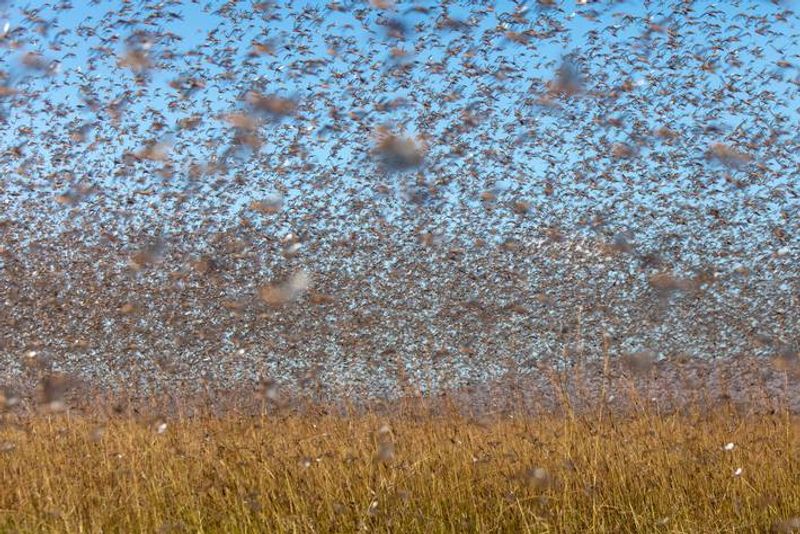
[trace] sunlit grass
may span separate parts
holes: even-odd
[[[199,417],[164,421],[124,416],[104,420],[66,414],[7,418],[0,434],[0,526],[1,530],[92,532],[232,531],[237,532],[470,532],[505,532],[668,531],[672,532],[791,531],[800,515],[800,420],[785,414],[753,416],[723,409],[709,413],[658,415],[640,411],[623,416],[604,413],[541,417],[500,415],[480,418],[412,412],[342,416],[297,415]]]

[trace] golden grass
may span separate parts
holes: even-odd
[[[3,531],[130,532],[200,531],[205,532],[473,532],[676,532],[791,531],[800,513],[800,420],[785,414],[751,416],[725,410],[710,414],[657,415],[640,412],[627,416],[603,414],[574,416],[467,418],[459,415],[365,414],[346,417],[298,415],[197,417],[163,422],[121,417],[105,420],[66,414],[6,418],[0,436],[0,527]]]

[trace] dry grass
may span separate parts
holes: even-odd
[[[657,415],[641,411],[624,416],[598,413],[580,416],[514,417],[508,415],[476,419],[459,415],[420,415],[420,411],[343,416],[297,415],[198,417],[163,421],[124,416],[105,419],[71,415],[8,416],[0,434],[0,528],[4,531],[132,532],[202,531],[207,532],[382,532],[634,532],[651,531],[678,532],[791,531],[800,515],[800,419],[784,414],[754,416],[721,409],[712,413]]]

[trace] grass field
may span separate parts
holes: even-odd
[[[656,414],[646,409],[614,414],[602,411],[534,417],[508,414],[473,417],[454,412],[433,413],[420,409],[332,416],[290,413],[255,416],[236,415],[160,418],[123,415],[102,418],[70,414],[6,415],[0,436],[0,523],[1,531],[130,532],[690,532],[800,532],[800,419],[783,412],[757,416],[730,408],[712,410],[687,410],[677,414]]]

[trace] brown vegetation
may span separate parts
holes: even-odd
[[[339,415],[277,413],[252,417],[231,413],[224,417],[196,416],[169,420],[148,416],[87,417],[67,414],[6,419],[0,434],[0,526],[3,530],[86,532],[233,532],[656,532],[795,531],[800,511],[800,420],[785,413],[755,417],[729,408],[664,415],[644,408],[624,415],[600,412],[533,417],[514,413],[477,415],[426,410],[419,405],[396,406],[392,411]]]

